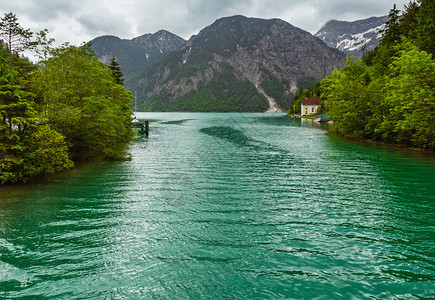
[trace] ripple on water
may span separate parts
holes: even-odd
[[[324,131],[279,115],[245,114],[151,114],[151,134],[131,145],[132,160],[118,163],[99,163],[80,167],[62,177],[8,192],[5,201],[0,201],[0,298],[30,297],[103,299],[110,298],[204,299],[227,298],[255,299],[368,298],[429,298],[434,296],[434,190],[435,162],[431,158],[353,143],[326,135]]]

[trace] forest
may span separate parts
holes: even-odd
[[[294,99],[295,108],[300,110],[300,100],[305,97],[315,96],[322,99],[322,113],[327,114],[334,122],[331,130],[343,135],[361,139],[368,139],[376,141],[413,147],[435,150],[435,64],[434,60],[435,50],[435,1],[424,1],[413,1],[406,5],[403,12],[399,11],[395,6],[390,10],[389,19],[382,34],[382,41],[378,47],[364,56],[362,60],[357,60],[353,57],[349,57],[345,66],[309,89],[300,89]],[[293,115],[293,104],[288,113]]]
[[[23,29],[14,13],[7,13],[0,21],[0,38],[3,42],[0,46],[0,184],[23,182],[40,175],[53,173],[73,167],[75,162],[96,159],[124,159],[127,155],[128,146],[133,134],[130,127],[132,116],[131,104],[132,96],[123,86],[122,72],[114,59],[110,65],[101,64],[94,55],[88,43],[78,46],[65,45],[53,47],[54,39],[49,38],[47,29],[35,34],[28,29]],[[25,52],[34,54],[38,63],[31,63],[29,59],[22,58]]]

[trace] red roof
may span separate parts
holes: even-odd
[[[305,98],[301,100],[301,104],[304,105],[321,105],[321,100],[319,98],[311,97],[309,98]]]

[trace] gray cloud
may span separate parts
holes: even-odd
[[[130,38],[147,33],[155,32],[161,29],[165,29],[186,39],[219,18],[239,14],[251,17],[270,18],[280,18],[294,25],[310,32],[314,33],[326,22],[332,19],[346,20],[350,21],[375,16],[387,15],[392,6],[392,2],[388,0],[368,0],[364,1],[356,0],[273,0],[161,0],[157,1],[151,0],[108,0],[102,1],[90,0],[0,0],[0,13],[4,14],[12,11],[17,15],[22,26],[37,31],[47,28],[58,43],[69,42],[76,44],[90,40],[101,35],[114,35],[124,38]],[[402,9],[410,0],[397,0],[398,9]]]
[[[98,9],[98,12],[92,11],[87,11],[79,15],[77,19],[82,26],[86,33],[92,36],[96,36],[103,35],[111,33],[121,36],[125,36],[130,34],[131,28],[128,17],[109,11],[107,8],[103,7]]]

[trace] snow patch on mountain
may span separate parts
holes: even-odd
[[[385,24],[368,30],[362,33],[355,34],[351,34],[349,38],[345,38],[346,34],[341,36],[343,39],[336,44],[335,48],[336,48],[342,51],[362,51],[373,39],[380,40],[382,37],[382,32],[385,27]]]
[[[388,15],[381,17],[372,17],[367,19],[351,22],[332,20],[327,23],[314,35],[324,41],[329,46],[338,49],[350,55],[354,55],[360,57],[366,52],[374,49],[379,43],[382,37],[382,32],[385,27],[385,24],[388,19]]]

